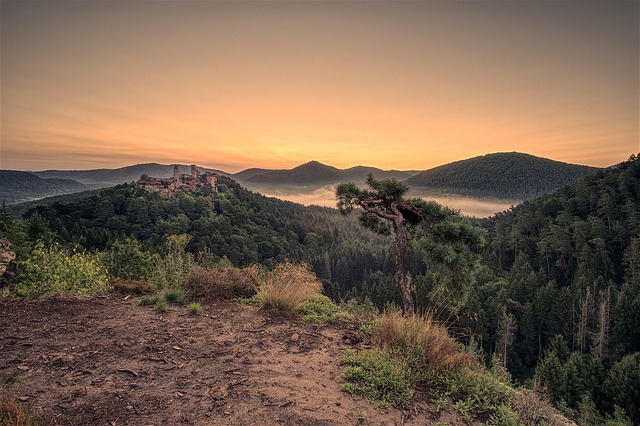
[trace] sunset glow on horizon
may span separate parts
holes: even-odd
[[[342,168],[365,165],[388,169],[419,170],[487,153],[519,151],[566,162],[605,167],[624,160],[640,150],[639,65],[639,3],[635,1],[544,2],[296,1],[197,2],[1,1],[1,127],[0,168],[22,170],[113,168],[146,162],[196,164],[232,173],[251,167],[287,169],[312,160]]]

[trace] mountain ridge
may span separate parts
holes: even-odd
[[[517,152],[502,152],[483,155],[442,165],[421,172],[405,181],[410,187],[468,196],[498,196],[523,200],[528,199],[545,194],[572,183],[583,177],[596,172],[601,168],[567,163]]]
[[[490,197],[502,199],[523,200],[544,194],[575,181],[579,178],[597,172],[600,168],[562,162],[517,152],[487,154],[453,162],[422,171],[383,170],[375,167],[359,165],[341,169],[313,160],[290,169],[279,169],[249,168],[236,173],[229,173],[211,168],[199,167],[200,171],[208,171],[233,178],[244,186],[253,191],[268,193],[281,189],[306,194],[318,189],[345,182],[363,183],[370,172],[379,180],[394,178],[407,183],[416,194],[432,195],[447,194],[475,197]],[[142,174],[166,179],[172,175],[174,165],[166,165],[152,162],[132,165],[114,169],[70,170],[50,170],[27,172],[44,179],[71,179],[79,184],[78,191],[102,188],[138,180]],[[48,192],[38,191],[25,193],[19,198],[23,201],[68,193],[54,188]],[[190,166],[179,164],[182,173],[190,173]],[[14,203],[5,197],[5,203]]]
[[[382,179],[395,178],[399,180],[404,180],[411,177],[411,173],[397,170],[385,170],[370,166],[357,165],[346,169],[341,169],[313,160],[290,169],[280,170],[269,170],[261,169],[262,172],[251,175],[245,179],[245,171],[240,172],[233,175],[239,182],[248,186],[255,185],[286,185],[299,186],[314,185],[318,187],[329,184],[335,184],[347,181],[364,181],[369,173],[373,173],[377,178]]]
[[[106,187],[133,181],[137,181],[142,174],[160,178],[167,178],[172,176],[174,164],[166,165],[152,162],[132,165],[114,169],[65,170],[50,170],[31,172],[37,176],[45,178],[61,178],[72,179],[90,186],[96,188]],[[223,175],[228,175],[228,173],[218,170],[199,167],[201,171],[208,171]],[[190,173],[190,165],[177,164],[182,173]]]
[[[44,179],[32,173],[12,170],[0,170],[0,203],[14,204],[52,195],[62,195],[85,191],[91,188],[75,180],[59,178]]]

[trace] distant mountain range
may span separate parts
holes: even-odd
[[[361,166],[357,166],[347,169],[340,169],[320,163],[316,161],[312,161],[288,170],[279,170],[249,169],[250,172],[246,171],[240,172],[232,176],[236,180],[250,187],[253,185],[263,185],[278,186],[282,185],[297,186],[312,186],[319,187],[329,184],[352,181],[357,182],[364,181],[369,173],[373,173],[379,179],[395,178],[398,180],[404,180],[409,178],[413,175],[408,172],[395,170],[387,171],[371,167]]]
[[[75,180],[59,178],[43,179],[32,173],[20,171],[4,170],[0,170],[0,203],[14,204],[55,195],[60,195],[81,192],[91,189],[83,184]]]
[[[373,167],[357,166],[346,169],[340,169],[314,161],[309,162],[288,170],[275,170],[252,168],[233,174],[214,169],[198,168],[202,171],[209,171],[232,178],[251,190],[258,192],[284,188],[302,193],[310,192],[319,188],[344,182],[363,183],[370,172],[378,179],[394,178],[405,182],[413,189],[421,193],[447,194],[517,200],[523,200],[547,193],[573,182],[582,177],[597,172],[598,168],[565,163],[520,153],[489,154],[451,163],[420,172],[416,171],[383,170]],[[84,191],[138,180],[142,174],[157,177],[171,177],[174,166],[154,163],[146,163],[114,169],[78,170],[51,170],[32,172],[0,170],[0,202],[12,204],[50,196]],[[183,173],[190,173],[190,165],[178,165]]]
[[[167,178],[172,176],[174,165],[165,165],[154,163],[145,163],[114,169],[72,170],[51,170],[32,172],[37,176],[45,179],[58,178],[74,180],[94,188],[108,187],[119,184],[138,180],[143,173],[153,177]],[[198,167],[202,171],[208,171],[227,176],[227,173],[217,170]],[[178,165],[182,173],[190,173],[190,165]]]

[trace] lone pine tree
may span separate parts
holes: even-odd
[[[420,199],[404,199],[409,188],[406,184],[393,178],[379,181],[369,174],[366,182],[369,189],[362,189],[351,183],[344,183],[337,186],[336,191],[337,207],[341,213],[347,214],[356,209],[362,209],[360,220],[362,225],[374,231],[386,234],[392,229],[396,237],[396,270],[395,274],[396,284],[401,296],[404,316],[414,315],[415,303],[410,290],[404,263],[408,242],[408,229],[420,227],[423,235],[427,235],[432,241],[442,244],[455,244],[458,252],[463,245],[462,251],[469,255],[468,244],[480,244],[484,241],[478,229],[465,221],[455,212],[434,202],[426,202]],[[457,259],[462,256],[450,256]]]

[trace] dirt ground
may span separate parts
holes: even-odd
[[[340,356],[344,349],[359,345],[348,328],[331,325],[312,325],[296,319],[286,318],[249,306],[223,301],[205,305],[198,316],[189,315],[185,306],[173,305],[167,313],[159,313],[151,306],[139,306],[136,298],[98,298],[89,300],[55,297],[33,300],[0,298],[0,374],[4,382],[17,381],[0,388],[58,425],[305,425],[341,425],[464,424],[451,409],[438,414],[427,402],[418,402],[406,411],[378,408],[378,404],[340,392],[341,373]]]

